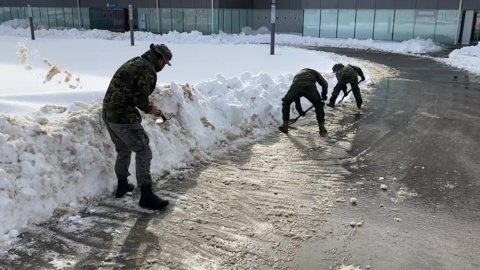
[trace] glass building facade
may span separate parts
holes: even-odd
[[[219,31],[227,33],[240,33],[243,27],[253,27],[253,10],[247,9],[214,9],[212,21],[212,9],[168,8],[162,8],[157,10],[156,8],[137,8],[135,14],[135,30],[147,31],[155,33],[167,33],[170,31],[185,32],[198,31],[204,34],[212,34],[212,22],[214,33],[219,33]],[[51,8],[33,7],[32,11],[35,24],[47,28],[79,28],[92,29],[125,30],[128,24],[125,17],[124,9],[80,8]],[[15,19],[24,19],[28,18],[27,8],[19,7],[0,7],[0,23]]]
[[[398,41],[408,40],[414,38],[429,38],[441,43],[454,43],[458,24],[458,10],[424,10],[400,9],[396,10],[384,9],[359,10],[349,9],[306,9],[304,12],[304,28],[303,35],[306,36],[332,38],[344,38],[367,39]]]
[[[454,43],[457,35],[459,10],[397,9],[300,9],[300,16],[303,11],[303,36],[330,38],[350,38],[400,41],[415,38],[430,38],[437,42],[449,44]],[[267,18],[271,11],[267,9],[213,9],[205,8],[139,8],[134,11],[135,17],[134,24],[135,30],[146,31],[157,33],[168,33],[169,31],[188,32],[196,30],[204,34],[209,34],[222,32],[229,33],[240,33],[245,26],[256,28],[263,26],[270,27]],[[104,8],[94,8],[32,7],[34,23],[47,28],[66,28],[105,29],[115,31],[124,31],[128,30],[125,8],[110,9]],[[27,7],[0,7],[0,23],[14,19],[28,19]],[[265,17],[265,21],[258,23],[256,17]],[[279,24],[276,31],[283,32]],[[297,32],[302,29],[300,23]]]

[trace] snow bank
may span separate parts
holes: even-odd
[[[469,46],[454,50],[450,53],[448,58],[442,59],[442,61],[449,65],[469,71],[475,73],[480,73],[480,44],[474,46]]]
[[[31,222],[39,222],[47,220],[57,208],[67,205],[74,207],[88,199],[112,192],[116,182],[113,168],[115,157],[115,151],[101,118],[102,103],[88,103],[76,102],[68,107],[47,105],[33,114],[16,116],[0,115],[0,207],[1,233],[6,240],[11,229],[19,230]],[[242,137],[257,137],[270,127],[280,122],[280,100],[293,79],[293,74],[282,75],[274,79],[264,73],[253,76],[249,73],[243,73],[239,77],[225,78],[218,74],[216,79],[202,82],[195,86],[171,84],[165,87],[157,88],[150,99],[165,112],[175,114],[174,118],[160,125],[155,123],[155,119],[145,115],[142,123],[150,137],[150,145],[153,153],[152,172],[162,174],[188,165],[192,162],[206,159],[211,149],[223,147]],[[132,175],[131,179],[135,184],[134,161],[129,169]],[[333,86],[333,76],[327,73],[327,78]]]
[[[276,34],[276,44],[290,46],[318,46],[348,48],[358,49],[373,50],[396,53],[409,54],[417,54],[440,51],[441,47],[430,39],[414,39],[402,42],[369,40],[346,39],[337,39],[306,37],[288,34]],[[270,34],[264,33],[269,30],[263,27],[255,31],[248,28],[243,28],[244,33],[238,34],[228,34],[222,33],[215,35],[202,35],[202,33],[197,31],[179,33],[174,31],[167,34],[159,35],[147,32],[135,32],[135,39],[139,41],[158,41],[164,43],[177,43],[182,44],[189,43],[200,44],[198,43],[217,44],[265,44],[270,43]],[[130,36],[129,32],[121,33],[116,33],[103,30],[87,30],[69,29],[67,30],[41,29],[36,32],[36,37],[41,38],[107,39],[110,40],[129,40]],[[15,29],[2,24],[0,27],[0,35],[9,35],[14,36],[29,37],[30,33],[29,29]]]

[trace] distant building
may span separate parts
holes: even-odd
[[[332,38],[350,38],[400,41],[415,38],[430,38],[440,43],[451,44],[456,42],[464,44],[477,43],[480,37],[480,0],[276,0],[276,31],[282,33],[293,33],[305,36]],[[128,4],[134,7],[134,29],[159,33],[166,33],[170,31],[187,32],[194,30],[207,34],[223,32],[228,33],[240,33],[244,27],[258,28],[263,27],[270,28],[272,0],[89,0],[0,0],[0,22],[16,19],[27,19],[26,5],[32,4],[34,21],[49,28],[69,28],[104,29],[114,31],[128,31]]]

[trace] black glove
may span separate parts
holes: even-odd
[[[365,77],[361,77],[361,81],[359,82],[365,81]]]
[[[299,114],[299,115],[303,117],[307,114],[303,111],[300,111]]]
[[[328,98],[326,94],[324,96],[322,93],[322,100],[327,100]]]

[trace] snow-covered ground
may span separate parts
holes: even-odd
[[[88,200],[111,195],[116,182],[113,170],[115,151],[100,117],[101,101],[113,73],[125,61],[144,52],[151,41],[139,41],[132,47],[125,39],[110,40],[104,31],[67,31],[69,39],[58,38],[61,31],[41,31],[45,36],[34,41],[21,37],[2,35],[0,39],[0,81],[2,85],[0,93],[0,238],[8,242],[30,223],[42,222],[51,217],[55,209],[67,205],[74,208],[80,207]],[[195,42],[196,34],[171,34],[183,38],[162,40],[173,52],[172,66],[160,71],[157,89],[151,97],[152,101],[165,112],[174,114],[174,119],[158,125],[152,117],[145,116],[143,124],[150,137],[150,145],[153,152],[152,171],[156,176],[168,172],[174,174],[175,170],[200,160],[208,159],[210,153],[240,140],[257,138],[277,127],[281,118],[280,100],[287,91],[295,72],[307,66],[321,72],[329,82],[331,91],[335,81],[331,68],[335,62],[351,63],[361,66],[367,75],[367,86],[374,78],[370,71],[373,64],[327,53],[278,46],[275,56],[269,56],[269,46],[257,44],[228,44],[232,42]],[[100,39],[84,39],[83,35],[95,36]],[[134,161],[129,171],[134,175]],[[217,36],[209,41],[222,40]],[[161,41],[160,36],[151,40]],[[310,105],[304,100],[305,108]]]
[[[440,59],[447,64],[472,72],[480,74],[480,44],[474,46],[469,46],[454,50],[450,53],[448,58]]]

